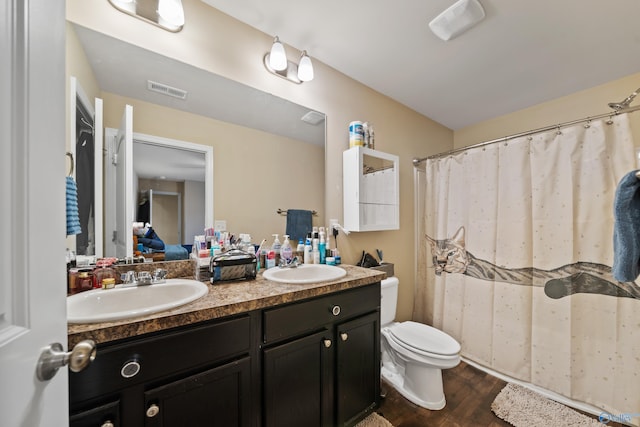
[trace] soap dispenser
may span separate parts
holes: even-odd
[[[293,250],[291,244],[290,245],[289,235],[284,235],[285,238],[280,250],[281,259],[285,264],[289,264],[292,260],[293,256]]]

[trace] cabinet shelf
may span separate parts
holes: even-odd
[[[399,160],[398,156],[363,147],[357,146],[343,152],[343,184],[344,228],[349,231],[368,231],[391,230],[399,229]]]

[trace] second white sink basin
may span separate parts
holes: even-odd
[[[322,264],[304,264],[294,268],[282,268],[276,267],[266,270],[263,274],[264,278],[272,281],[284,283],[306,284],[311,283],[336,280],[346,276],[346,270],[339,267]]]
[[[118,287],[106,290],[98,289],[84,292],[67,297],[67,317],[68,323],[91,323],[111,321],[146,315],[174,308],[196,300],[209,293],[207,285],[199,281],[187,279],[167,279],[165,283],[142,286],[126,287]]]

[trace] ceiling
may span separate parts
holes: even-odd
[[[325,140],[324,114],[320,114],[314,122],[310,123],[302,118],[314,111],[305,107],[237,82],[141,48],[78,25],[72,26],[80,41],[101,90],[163,106],[192,113],[286,137],[297,141],[324,146]],[[133,147],[134,171],[139,178],[162,179],[177,181],[205,181],[205,155],[187,150],[172,148],[162,148],[154,144],[136,143]],[[147,80],[164,84],[188,92],[185,100],[147,90]],[[134,109],[134,124],[136,114]]]
[[[487,17],[475,27],[446,43],[431,33],[428,23],[456,0],[326,0],[321,2],[304,0],[201,0],[217,9],[272,36],[278,35],[284,43],[299,50],[306,49],[313,60],[320,61],[381,93],[454,130],[605,83],[640,71],[640,0],[480,0]],[[630,86],[628,94],[612,94],[612,101],[619,101],[637,88]],[[609,109],[603,104],[603,113]],[[289,53],[289,60],[296,59]]]

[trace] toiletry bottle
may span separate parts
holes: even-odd
[[[319,264],[320,262],[319,247],[319,235],[315,226],[314,228],[314,232],[312,242],[312,263],[315,264]]]
[[[319,242],[318,246],[319,256],[319,263],[321,264],[325,264],[326,254],[326,247],[325,234],[324,227],[320,227],[319,236]]]
[[[280,249],[281,259],[285,264],[289,264],[293,258],[293,250],[291,244],[290,245],[289,235],[284,235],[284,241]]]
[[[280,255],[281,243],[279,240],[279,236],[280,235],[276,234],[271,235],[274,236],[274,241],[270,249],[274,252],[275,256],[274,261],[274,266],[279,265],[281,253]]]
[[[303,260],[304,264],[310,264],[312,263],[311,252],[312,254],[311,233],[308,233],[305,243],[304,248],[304,255]]]
[[[296,254],[295,254],[299,259],[301,261],[303,257],[304,253],[304,243],[302,238],[300,238],[296,249]]]

